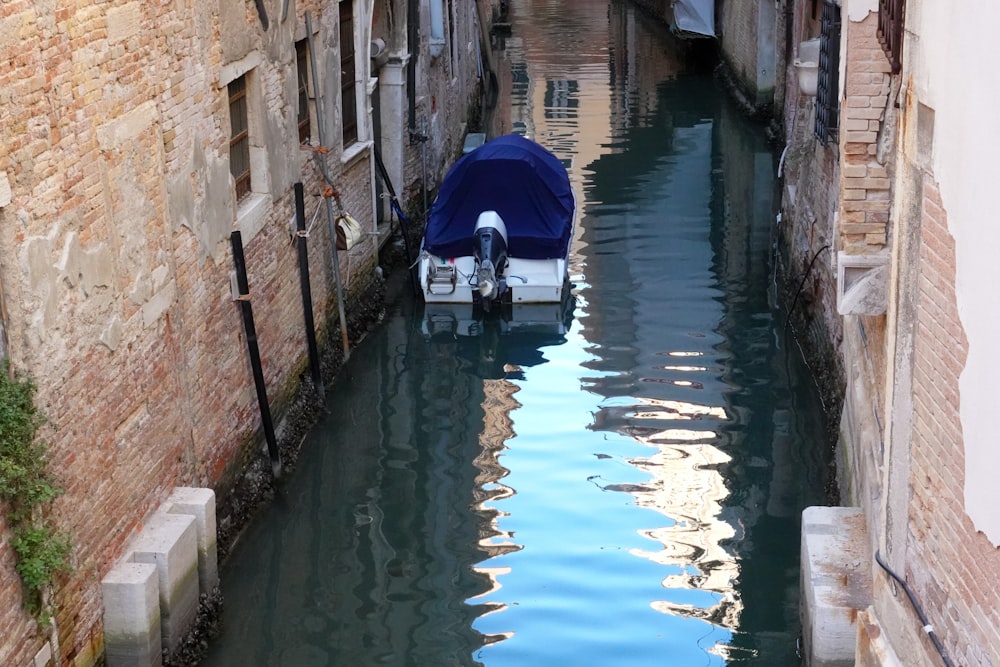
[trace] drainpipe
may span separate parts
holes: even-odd
[[[430,0],[429,6],[430,16],[430,28],[431,32],[430,43],[430,53],[432,58],[436,58],[440,56],[443,51],[445,45],[444,22],[444,9],[443,4],[444,0]]]
[[[408,128],[411,140],[411,144],[415,142],[414,137],[418,134],[416,124],[416,67],[420,48],[419,27],[419,0],[408,0],[407,27],[407,36],[409,55],[409,59],[407,63],[407,83],[408,109]]]
[[[368,137],[371,143],[368,153],[369,175],[372,217],[371,227],[372,253],[373,264],[376,272],[380,272],[379,261],[378,196],[376,184],[374,158],[374,150],[378,134],[375,127],[378,120],[373,111],[373,95],[378,85],[377,76],[377,70],[373,71],[372,60],[370,53],[373,44],[372,33],[372,23],[374,16],[373,0],[367,0],[364,4],[364,10],[362,22],[363,29],[361,42],[365,50],[369,52],[369,57],[363,59],[362,80],[366,94],[365,101],[366,116],[365,120],[368,125]]]

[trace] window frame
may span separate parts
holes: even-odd
[[[341,97],[342,140],[344,148],[359,142],[357,82],[357,65],[355,41],[354,11],[353,0],[342,0],[338,3],[339,15]]]
[[[841,8],[831,0],[824,0],[821,22],[820,49],[818,68],[818,76],[815,108],[814,133],[817,139],[825,145],[838,137],[839,129],[839,66],[841,31],[842,27]]]
[[[901,71],[902,61],[902,47],[905,17],[906,0],[879,0],[877,37],[890,63],[892,74],[897,74]]]
[[[307,38],[295,42],[296,58],[295,65],[297,84],[297,111],[296,118],[297,122],[299,145],[310,145],[312,136],[311,111],[309,104],[309,63],[308,40]]]
[[[248,86],[247,75],[243,74],[227,83],[227,90],[230,121],[229,160],[230,172],[233,178],[237,203],[241,202],[252,193],[252,172],[250,152],[250,135]]]

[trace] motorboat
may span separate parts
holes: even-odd
[[[543,146],[521,135],[509,133],[486,142],[462,156],[447,173],[429,213],[423,237],[418,269],[419,285],[426,304],[471,304],[486,313],[506,305],[550,304],[558,314],[569,293],[568,258],[575,218],[575,198],[565,165]]]

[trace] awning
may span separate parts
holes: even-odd
[[[674,0],[673,8],[675,28],[679,31],[698,35],[715,36],[714,16],[715,0]]]

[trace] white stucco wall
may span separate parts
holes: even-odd
[[[996,423],[1000,414],[1000,294],[1000,206],[1000,126],[996,119],[1000,104],[1000,72],[997,68],[997,27],[1000,23],[1000,4],[994,0],[925,0],[919,3],[908,2],[907,30],[919,36],[906,42],[916,47],[912,84],[920,101],[935,110],[933,167],[956,246],[956,286],[959,314],[968,339],[969,353],[960,381],[961,416],[965,449],[965,509],[978,528],[995,544],[1000,544],[1000,484],[996,483],[1000,465],[1000,445]]]

